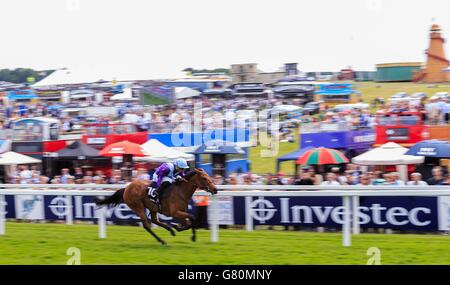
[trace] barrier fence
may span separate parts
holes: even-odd
[[[379,216],[381,209],[387,210],[386,217],[391,223],[400,227],[405,225],[412,219],[415,226],[427,226],[437,230],[437,221],[423,220],[423,216],[435,214],[434,219],[439,219],[439,230],[450,230],[450,186],[401,186],[397,187],[387,186],[302,186],[288,185],[284,186],[276,185],[218,185],[219,191],[217,195],[210,196],[208,220],[212,242],[219,242],[219,224],[234,224],[232,216],[231,221],[223,221],[225,215],[237,215],[238,213],[230,214],[230,205],[224,199],[244,199],[244,203],[238,200],[234,207],[236,212],[242,212],[241,216],[245,217],[245,226],[248,231],[253,231],[255,225],[263,224],[277,215],[278,224],[294,223],[307,220],[312,223],[311,212],[316,213],[319,220],[325,221],[327,216],[331,215],[337,220],[343,220],[338,225],[342,224],[342,245],[351,246],[351,234],[358,234],[366,214],[361,211],[369,207],[359,205],[362,199],[378,199],[382,197],[386,203],[391,204],[391,208],[382,207],[377,202],[369,208],[375,212],[373,219],[382,220]],[[51,184],[47,185],[35,184],[2,184],[0,188],[0,235],[5,234],[6,208],[6,196],[15,196],[34,195],[41,196],[56,196],[64,204],[56,206],[64,210],[62,214],[67,224],[72,224],[74,219],[74,206],[71,198],[97,197],[108,196],[125,185],[59,185]],[[96,210],[92,217],[97,219],[99,232],[99,238],[106,238],[106,223],[109,211],[105,206]],[[406,198],[415,203],[418,198],[429,199],[424,201],[430,208],[419,206],[398,207],[397,202],[400,197]],[[307,207],[308,199],[329,199],[324,202],[334,206],[319,207],[313,203]],[[290,206],[290,199],[304,199],[305,204]],[[448,207],[438,211],[438,198],[446,198],[439,203]],[[210,195],[203,191],[197,191],[194,195]],[[278,210],[273,205],[277,203],[281,206]],[[127,209],[119,209],[121,214]]]

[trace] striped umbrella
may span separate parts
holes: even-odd
[[[296,163],[304,165],[316,165],[335,164],[348,163],[349,161],[342,152],[332,149],[320,147],[321,148],[315,148],[307,151],[301,156],[297,159]]]

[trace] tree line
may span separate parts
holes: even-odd
[[[29,82],[30,79],[32,79],[31,83],[36,82],[40,80],[45,77],[52,72],[54,70],[37,71],[33,69],[27,68],[17,68],[15,69],[0,69],[0,81],[2,81],[14,83],[25,83]]]
[[[188,72],[192,74],[203,73],[218,73],[229,74],[229,69],[225,68],[206,69],[197,69],[190,67],[183,69],[183,72]]]

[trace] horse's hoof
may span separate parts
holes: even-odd
[[[192,236],[191,239],[193,242],[196,242],[196,236]]]
[[[170,232],[172,236],[176,236],[176,235],[175,231],[171,230]]]
[[[162,240],[160,240],[161,245],[166,245],[166,242]]]
[[[172,228],[178,231],[179,229],[178,224],[176,223],[171,222],[170,224]]]

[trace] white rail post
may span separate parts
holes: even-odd
[[[65,195],[66,203],[66,212],[65,210],[66,216],[66,224],[71,225],[73,224],[73,209],[72,200],[72,196],[68,195],[66,197]]]
[[[343,235],[343,246],[351,246],[351,230],[350,201],[350,196],[343,196],[344,217],[344,222],[342,227]]]
[[[251,204],[253,200],[251,196],[246,196],[245,199],[245,211],[246,229],[248,231],[253,231],[253,210],[251,206]]]
[[[99,208],[98,210],[98,218],[99,234],[99,238],[102,239],[106,238],[106,206]]]
[[[358,234],[360,233],[359,218],[359,210],[358,212],[359,206],[359,196],[356,196],[356,195],[352,197],[352,230],[353,234]]]
[[[218,203],[217,199],[215,195],[212,195],[210,201],[211,210],[210,212],[211,216],[209,220],[210,221],[211,237],[211,242],[218,242],[219,240],[219,234],[218,215]]]
[[[6,206],[5,195],[0,195],[0,235],[4,235],[5,234],[6,224]]]

